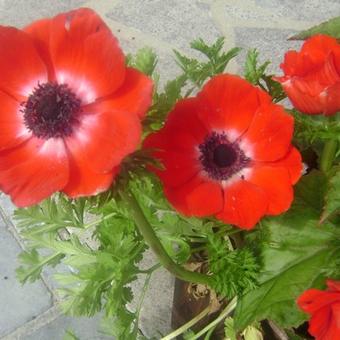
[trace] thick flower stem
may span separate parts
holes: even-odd
[[[190,340],[194,340],[198,339],[212,328],[219,324],[222,320],[226,318],[236,307],[237,303],[237,297],[234,297],[229,303],[218,317],[204,328],[193,336],[188,339]]]
[[[171,333],[161,339],[162,340],[170,340],[174,339],[178,336],[182,334],[192,327],[194,325],[204,318],[204,317],[208,315],[211,310],[211,306],[210,305],[208,306],[196,316],[185,324]]]
[[[125,200],[129,205],[132,212],[135,223],[141,234],[144,238],[146,242],[153,251],[162,265],[170,272],[175,276],[181,280],[189,282],[205,284],[210,286],[212,282],[212,278],[207,275],[195,272],[189,271],[176,264],[167,253],[157,236],[152,227],[147,220],[137,200],[132,192],[126,192],[120,191],[120,194],[123,200]]]
[[[326,141],[321,155],[320,164],[320,170],[326,173],[331,169],[333,162],[337,152],[338,144],[337,140],[333,139]]]

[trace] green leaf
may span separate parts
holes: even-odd
[[[224,322],[224,331],[226,339],[227,340],[237,340],[237,335],[234,328],[234,321],[232,317],[227,317]]]
[[[171,110],[179,98],[183,97],[181,95],[182,88],[186,85],[187,78],[185,75],[181,75],[176,78],[172,80],[167,82],[162,93],[154,93],[153,104],[150,109],[146,118],[143,122],[144,130],[148,132],[155,130],[159,130],[163,125],[167,115]]]
[[[303,31],[289,38],[289,40],[304,40],[314,35],[319,34],[324,34],[329,35],[337,39],[340,39],[340,17],[336,17],[329,20],[318,25]]]
[[[230,298],[236,295],[241,295],[257,286],[257,279],[259,268],[259,264],[251,250],[246,247],[231,251],[223,237],[219,237],[211,233],[208,237],[207,251],[208,250],[209,271],[213,274],[214,283],[212,287],[215,290],[220,294]]]
[[[295,202],[295,207],[299,204],[305,206],[309,209],[314,209],[317,215],[322,209],[324,205],[324,197],[326,193],[327,185],[327,178],[322,172],[317,170],[314,170],[307,175],[309,176],[303,176],[300,181],[298,186],[296,186],[295,191],[295,196],[298,198]]]
[[[136,279],[140,271],[137,265],[141,259],[146,246],[135,228],[124,202],[115,199],[112,192],[109,199],[105,198],[99,202],[92,199],[69,200],[61,195],[57,195],[34,207],[17,211],[16,216],[21,228],[22,234],[27,241],[27,251],[20,255],[21,266],[17,271],[17,275],[22,282],[33,281],[38,278],[43,268],[48,265],[55,265],[60,262],[70,267],[71,271],[63,273],[56,273],[55,278],[61,286],[58,291],[62,299],[62,307],[65,313],[75,316],[92,316],[103,309],[108,317],[114,317],[114,331],[117,339],[126,339],[135,338],[133,329],[137,315],[126,308],[133,298],[130,283]],[[91,244],[91,248],[86,242],[93,237]],[[89,219],[90,212],[90,222],[86,223],[83,221]],[[79,228],[69,228],[75,226]]]
[[[189,329],[190,330],[185,331],[183,334],[183,340],[189,340],[193,338],[195,336],[195,332]]]
[[[61,261],[64,256],[64,254],[57,252],[52,254],[48,256],[40,256],[36,249],[31,249],[33,250],[23,252],[19,255],[19,259],[22,264],[19,268],[16,269],[16,273],[18,280],[22,283],[33,282],[40,278],[42,270],[45,266],[50,266],[54,267]]]
[[[256,85],[258,84],[261,78],[264,74],[266,69],[270,63],[271,62],[267,61],[260,65],[258,65],[258,61],[259,53],[256,49],[253,49],[248,51],[246,58],[245,68],[244,75],[247,80],[252,83]]]
[[[62,194],[57,194],[45,200],[40,204],[28,208],[20,209],[16,209],[14,213],[14,218],[16,221],[16,225],[20,230],[20,234],[23,236],[28,236],[51,233],[54,233],[59,230],[68,227],[73,227],[82,228],[86,227],[84,223],[84,212],[88,205],[84,198],[73,200],[69,199]]]
[[[312,201],[321,202],[323,190],[319,188],[326,181],[320,180],[320,172],[313,172],[301,180],[297,187],[294,204],[288,212],[278,217],[268,218],[261,222],[261,229],[256,232],[260,241],[260,253],[263,263],[263,267],[259,276],[259,287],[244,295],[239,301],[235,315],[235,328],[239,330],[243,329],[252,322],[270,318],[283,327],[298,326],[306,317],[296,306],[296,299],[303,291],[324,281],[327,272],[331,268],[337,253],[339,252],[339,245],[334,241],[338,239],[336,228],[330,224],[319,226],[319,218],[321,211],[319,205],[310,205]]]
[[[322,223],[332,215],[340,210],[340,168],[338,168],[329,181],[326,195],[325,200],[325,204],[321,218],[321,223]]]
[[[135,56],[129,55],[127,59],[127,64],[137,69],[143,73],[149,76],[151,76],[153,73],[157,64],[158,60],[157,61],[157,56],[153,50],[151,48],[145,47],[146,48],[139,49],[136,54]]]
[[[266,71],[271,61],[266,61],[259,65],[259,53],[256,49],[252,49],[247,52],[244,72],[245,78],[250,82],[258,86],[270,94],[274,102],[278,102],[285,98],[286,96],[280,83],[279,83],[273,79],[273,75],[267,74],[266,75]]]
[[[188,79],[192,82],[194,86],[200,88],[207,79],[213,76],[224,72],[230,60],[237,56],[241,50],[240,48],[236,47],[226,52],[223,51],[224,42],[224,38],[220,37],[211,45],[206,44],[202,39],[195,40],[191,43],[191,47],[197,51],[203,54],[208,61],[204,62],[194,58],[189,58],[177,51],[174,51],[177,63],[182,70],[187,79]],[[188,91],[191,93],[192,89]]]
[[[71,329],[68,329],[68,331],[67,329],[63,338],[63,340],[80,340]]]
[[[332,120],[325,116],[320,115],[318,116],[313,116],[301,113],[295,110],[288,111],[293,115],[295,123],[294,135],[294,139],[299,148],[303,149],[313,144],[319,140],[324,140],[335,139],[340,141],[340,113],[336,114]]]

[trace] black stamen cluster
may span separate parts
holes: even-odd
[[[199,159],[204,169],[210,178],[219,181],[228,179],[248,165],[250,159],[246,157],[244,153],[240,148],[237,142],[230,143],[225,133],[219,133],[213,132],[206,137],[203,143],[199,145],[200,155]]]
[[[37,137],[45,139],[63,137],[68,136],[72,134],[73,126],[78,123],[78,115],[80,111],[81,102],[66,84],[46,83],[42,84],[39,84],[33,91],[26,102],[22,103],[22,111],[24,115],[24,121],[27,128]]]

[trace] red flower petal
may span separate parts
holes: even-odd
[[[318,35],[306,40],[300,52],[290,51],[285,55],[285,60],[281,67],[286,76],[276,78],[282,85],[289,98],[295,107],[302,112],[309,114],[322,114],[330,115],[340,110],[340,100],[338,94],[340,78],[340,45],[336,39],[323,35]]]
[[[300,52],[294,51],[288,51],[285,56],[284,63],[281,64],[281,68],[287,76],[304,76],[312,70],[323,64],[326,58],[330,52],[334,52],[340,49],[336,39],[325,35],[315,35],[305,41]]]
[[[60,83],[65,83],[69,85],[82,100],[84,104],[92,102],[96,99],[113,93],[120,87],[124,80],[125,73],[124,56],[118,44],[117,40],[112,34],[106,25],[101,19],[93,10],[83,8],[59,15],[51,19],[49,24],[47,20],[41,21],[26,28],[26,29],[36,41],[36,44],[43,57],[46,58],[46,48],[43,46],[48,46],[52,63],[54,67],[56,80]],[[40,34],[42,28],[49,30],[49,34]]]
[[[166,186],[175,187],[183,184],[187,182],[200,172],[200,168],[198,162],[190,155],[186,155],[183,153],[179,153],[168,151],[166,152],[160,152],[155,154],[155,158],[156,157],[162,161],[160,162],[164,165],[164,170],[156,170],[156,172],[162,180]]]
[[[209,129],[206,128],[204,121],[201,121],[199,117],[202,109],[202,104],[200,100],[196,98],[187,98],[178,102],[168,116],[166,122],[165,129],[173,134],[178,132],[182,132],[189,135],[193,136],[196,141],[197,145],[201,143],[209,132]]]
[[[308,289],[302,293],[296,301],[299,307],[305,312],[311,314],[315,313],[318,310],[326,306],[331,302],[329,294],[324,291],[317,289]],[[332,296],[333,298],[337,295],[333,294]]]
[[[154,149],[152,153],[154,157],[160,161],[164,168],[165,169],[158,169],[154,167],[152,169],[162,180],[166,186],[176,187],[177,186],[186,183],[202,170],[198,161],[197,142],[195,138],[190,134],[181,130],[172,131],[172,128],[167,126],[158,132],[152,134],[147,137],[144,143],[144,148]]]
[[[329,52],[333,52],[339,50],[339,45],[336,39],[327,35],[317,34],[306,40],[303,45],[301,51],[301,55],[307,55],[311,59],[314,64],[322,64],[326,58],[329,54]]]
[[[165,185],[173,187],[186,183],[196,175],[201,169],[198,160],[198,154],[197,147],[204,139],[208,133],[204,126],[197,117],[197,113],[200,108],[199,102],[195,97],[178,102],[173,110],[169,115],[164,128],[159,131],[148,136],[144,143],[144,148],[150,148],[155,149],[153,156],[161,161],[165,169],[161,170],[153,168],[153,170],[163,180]]]
[[[320,96],[312,96],[306,92],[301,92],[295,85],[294,80],[288,80],[282,83],[283,88],[295,108],[304,113],[313,114],[319,114],[323,112],[324,107]],[[301,81],[300,83],[300,89],[301,87]]]
[[[277,215],[287,211],[291,204],[293,199],[293,189],[292,189],[290,176],[288,170],[284,168],[264,166],[253,167],[252,171],[248,177],[247,180],[263,189],[267,196],[268,203],[267,214],[272,215]]]
[[[340,281],[336,281],[334,280],[328,279],[326,283],[327,283],[328,289],[331,291],[338,291],[340,294]]]
[[[154,153],[153,153],[156,158],[162,159],[161,155],[162,151],[169,150],[180,153],[189,154],[191,159],[193,156],[193,154],[197,155],[197,147],[199,143],[195,137],[188,131],[174,129],[174,131],[166,125],[166,126],[157,132],[152,134],[148,135],[143,144],[145,148],[155,149]]]
[[[241,147],[250,158],[259,161],[274,161],[280,159],[286,154],[290,144],[293,132],[293,126],[294,122],[292,117],[286,113],[281,106],[273,104],[261,108],[257,111],[251,124],[248,130],[242,137]]]
[[[321,67],[314,71],[310,71],[307,76],[301,77],[292,77],[292,84],[298,91],[303,93],[308,94],[313,97],[319,96],[324,89],[328,86],[340,81],[340,77],[336,69],[334,59],[334,55],[330,54],[325,61]]]
[[[332,304],[330,310],[331,308],[331,321],[329,327],[325,336],[325,339],[339,339],[340,337],[340,303],[338,302]]]
[[[223,212],[217,214],[217,217],[227,223],[234,224],[239,227],[245,229],[252,229],[262,216],[263,217],[267,210],[268,202],[265,192],[260,188],[244,180],[240,180],[228,187],[224,190],[224,205]]]
[[[0,89],[20,101],[30,94],[32,90],[39,82],[44,83],[47,79],[47,69],[35,48],[33,42],[26,33],[11,27],[6,27],[0,26],[0,62],[1,68],[0,85]]]
[[[1,91],[0,92],[0,124],[1,128],[0,141],[0,151],[9,148],[13,147],[21,143],[29,138],[31,134],[24,125],[23,116],[22,112],[20,112],[20,103],[14,99],[10,96]]]
[[[232,141],[237,138],[245,132],[249,126],[257,109],[263,104],[268,104],[271,100],[268,95],[240,77],[233,75],[225,74],[216,76],[205,85],[198,96],[205,105],[204,109],[199,114],[200,119],[206,125],[208,129],[216,130],[224,130]]]
[[[0,153],[0,187],[3,192],[10,195],[16,206],[21,207],[29,206],[37,203],[63,188],[68,180],[69,171],[68,168],[68,162],[63,141],[60,139],[50,139],[46,141],[34,138],[31,138],[26,142],[13,149],[7,150]]]
[[[98,173],[110,172],[116,166],[117,166],[126,155],[134,151],[140,141],[141,132],[141,128],[139,120],[135,115],[122,112],[113,111],[96,114],[84,114],[81,118],[80,125],[76,127],[72,135],[69,137],[64,138],[67,147],[74,158],[86,159],[89,168]]]
[[[311,335],[315,336],[317,340],[332,340],[337,338],[331,338],[327,336],[331,322],[332,315],[331,314],[331,310],[329,306],[327,306],[321,309],[320,309],[313,314],[309,322],[309,328],[308,330]]]
[[[285,168],[288,170],[291,180],[291,184],[295,185],[300,178],[302,174],[302,170],[303,168],[301,155],[298,150],[294,147],[291,147],[286,156],[283,158],[275,162],[267,163],[268,166],[273,167],[278,167]]]
[[[83,153],[71,152],[74,150],[70,150],[68,158],[70,165],[70,174],[68,182],[62,191],[70,197],[74,198],[84,196],[90,196],[95,195],[108,189],[112,183],[114,178],[119,171],[119,167],[114,168],[112,171],[104,173],[98,173],[93,171],[85,154]]]
[[[100,102],[94,104],[99,111],[101,112],[114,110],[127,112],[128,114],[134,113],[142,118],[145,114],[151,104],[153,85],[152,80],[139,71],[132,68],[126,68],[126,76],[123,85],[114,94]]]
[[[340,111],[340,95],[339,97],[340,89],[340,81],[333,85],[329,86],[322,95],[322,99],[324,99],[324,114],[327,115],[331,115],[335,113]]]
[[[48,75],[49,80],[55,80],[55,75],[50,53],[49,50],[49,43],[50,33],[51,19],[42,19],[34,22],[29,25],[23,29],[31,38],[34,44],[37,51],[47,67]]]
[[[332,114],[339,110],[340,110],[340,100],[337,92],[340,87],[340,76],[336,68],[334,60],[334,56],[330,54],[325,61],[321,68],[315,71],[311,71],[303,78],[294,77],[283,84],[284,89],[295,107],[304,113],[313,114],[325,113]]]
[[[284,59],[284,61],[280,66],[286,76],[292,76],[296,75],[303,76],[313,65],[311,60],[305,56],[300,56],[299,52],[295,51],[289,51],[285,54]],[[279,77],[275,80],[281,81],[280,77]]]
[[[199,175],[183,185],[176,188],[165,187],[164,192],[171,203],[176,209],[186,215],[202,217],[212,215],[222,210],[223,206],[223,195],[221,186],[219,184],[209,181],[208,181]]]

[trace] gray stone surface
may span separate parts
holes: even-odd
[[[76,318],[61,316],[60,317],[44,326],[31,334],[27,335],[24,340],[62,340],[65,334],[66,330],[71,330],[76,336],[82,340],[112,340],[112,337],[107,336],[102,333],[98,330],[100,322],[100,316],[89,318],[82,317]]]
[[[174,278],[163,268],[158,268],[152,275],[149,287],[145,295],[141,311],[140,326],[141,331],[146,335],[158,338],[160,334],[165,335],[171,331],[170,323],[171,317],[171,309],[173,297]],[[140,275],[135,283],[131,286],[135,299],[130,305],[131,310],[135,310],[140,298],[144,283],[146,278],[145,275]],[[143,270],[150,268],[157,263],[156,259],[151,251],[146,251],[144,258],[139,265]]]
[[[108,17],[151,35],[155,38],[163,40],[175,47],[185,50],[189,50],[188,45],[194,39],[201,37],[209,41],[215,40],[217,36],[221,35],[213,21],[207,4],[201,3],[196,1],[170,0],[165,1],[161,0],[126,0],[120,3],[112,12],[109,12]]]
[[[52,302],[50,294],[46,287],[39,281],[33,284],[27,284],[23,286],[18,282],[15,276],[15,269],[18,265],[17,257],[21,250],[19,245],[7,228],[1,221],[0,226],[0,312],[0,336],[6,335],[19,326],[33,319],[50,307]]]
[[[311,20],[318,22],[322,20],[327,20],[334,16],[340,15],[340,2],[337,0],[324,0],[321,2],[318,0],[283,0],[279,1],[267,0],[255,0],[256,4],[269,10],[273,13],[275,10],[275,15],[282,17],[294,18],[300,20],[304,19]]]
[[[239,27],[235,27],[234,31],[236,36],[235,45],[243,48],[243,50],[237,58],[239,64],[243,67],[246,54],[248,49],[257,48],[259,52],[259,61],[262,62],[268,60],[272,61],[268,68],[272,72],[278,74],[281,72],[279,66],[283,60],[285,52],[290,49],[298,49],[302,42],[294,41],[287,41],[287,39],[297,31],[279,29],[249,28]]]
[[[1,25],[8,25],[21,27],[30,23],[34,20],[44,17],[54,15],[64,11],[70,10],[78,7],[84,5],[85,0],[57,0],[59,1],[51,0],[0,0],[0,4],[1,8],[0,13],[0,21]]]

